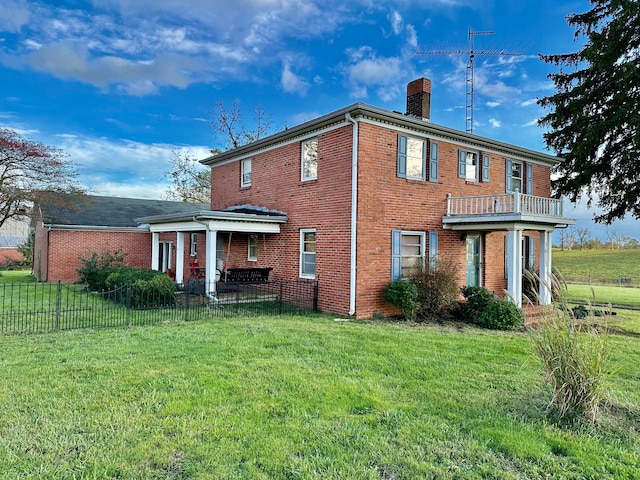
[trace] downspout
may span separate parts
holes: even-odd
[[[356,234],[357,222],[358,168],[358,120],[353,119],[348,111],[345,115],[347,121],[353,123],[352,156],[352,185],[351,208],[351,225],[350,248],[350,286],[349,309],[349,315],[354,315],[356,311],[356,271],[357,263]]]

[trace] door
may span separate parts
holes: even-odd
[[[481,286],[481,236],[478,234],[470,234],[466,236],[466,286]]]

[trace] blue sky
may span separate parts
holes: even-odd
[[[203,159],[211,148],[222,146],[223,139],[216,138],[210,124],[215,102],[238,103],[248,127],[252,127],[251,109],[259,104],[273,116],[273,131],[292,126],[358,101],[404,113],[407,82],[426,75],[433,83],[431,120],[435,123],[465,131],[465,55],[416,55],[417,51],[469,49],[468,31],[494,31],[491,35],[475,35],[475,49],[521,53],[520,57],[476,56],[475,69],[474,133],[540,151],[545,150],[541,130],[535,122],[544,112],[534,101],[553,92],[553,85],[545,76],[555,70],[538,59],[537,53],[564,53],[580,49],[564,16],[591,9],[587,0],[494,1],[460,0],[409,1],[339,0],[62,0],[54,2],[2,0],[0,14],[0,126],[11,128],[29,137],[64,149],[77,165],[81,183],[93,194],[162,199],[168,185],[166,174],[172,152],[180,151]],[[568,212],[579,219],[578,228],[591,228],[592,237],[605,237],[608,229],[588,221],[593,212],[580,205]],[[636,236],[637,222],[624,221],[607,228],[621,236]]]

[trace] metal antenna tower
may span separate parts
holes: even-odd
[[[475,77],[474,66],[474,60],[476,55],[509,56],[521,56],[521,53],[511,52],[507,52],[503,50],[489,50],[487,49],[475,50],[475,35],[490,35],[495,32],[489,31],[474,31],[469,27],[468,32],[469,48],[456,48],[452,49],[436,48],[429,50],[421,51],[417,51],[416,54],[423,55],[468,55],[468,61],[466,69],[466,132],[473,133],[474,90]]]

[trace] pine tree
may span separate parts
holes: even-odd
[[[567,22],[576,28],[575,39],[583,37],[587,40],[582,50],[574,53],[553,55],[540,55],[542,61],[559,66],[559,72],[549,75],[557,91],[553,94],[538,101],[544,107],[552,110],[540,120],[540,125],[551,128],[544,136],[546,144],[565,160],[553,169],[560,176],[552,183],[557,194],[566,195],[574,202],[584,194],[590,206],[594,200],[604,213],[594,217],[597,222],[610,224],[613,220],[623,218],[627,212],[640,219],[640,3],[636,0],[589,0],[593,8],[586,13],[568,15]]]

